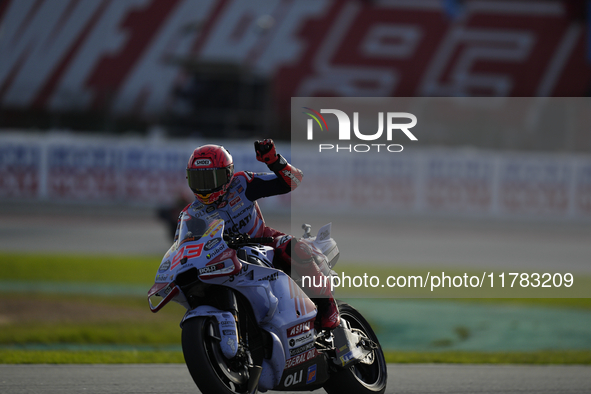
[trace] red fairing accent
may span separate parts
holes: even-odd
[[[180,290],[173,281],[169,283],[155,283],[149,291],[148,294],[148,300],[151,311],[154,313],[158,312],[161,309],[177,295],[180,291]],[[152,306],[151,297],[168,287],[170,290],[155,307],[153,304]]]
[[[232,260],[234,267],[234,269],[230,272],[225,273],[221,274],[217,274],[199,275],[200,279],[203,280],[211,279],[226,276],[235,275],[239,273],[242,267],[242,263],[238,260],[235,249],[228,249],[221,254],[221,255],[216,257],[205,266],[214,266],[218,263],[228,259]]]
[[[279,174],[288,185],[290,186],[291,190],[296,189],[300,184],[303,178],[303,174],[300,170],[288,163],[283,169],[279,171]]]
[[[150,289],[148,292],[148,297],[150,297],[154,295],[165,288],[171,284],[169,283],[155,283]]]

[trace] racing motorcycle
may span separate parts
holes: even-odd
[[[172,300],[188,309],[181,321],[183,354],[190,374],[202,393],[253,393],[274,390],[307,391],[323,388],[329,393],[383,393],[386,387],[387,371],[384,356],[376,335],[364,317],[350,305],[337,300],[341,316],[341,325],[332,330],[321,330],[315,324],[317,311],[315,305],[298,284],[302,278],[293,278],[272,266],[274,251],[272,247],[261,245],[270,243],[273,238],[249,238],[243,235],[224,236],[224,221],[218,217],[200,218],[185,212],[181,218],[178,237],[162,259],[153,285],[148,294],[149,308],[155,313]],[[316,236],[311,235],[310,226],[304,225],[305,232],[302,239],[310,245],[323,272],[328,275],[337,275],[332,269],[339,257],[338,247],[331,236],[331,223],[320,228]]]

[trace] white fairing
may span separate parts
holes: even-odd
[[[263,371],[258,387],[263,390],[270,390],[278,384],[284,369],[286,360],[313,348],[315,337],[313,322],[316,316],[316,309],[315,305],[294,282],[290,277],[281,271],[271,268],[243,263],[243,269],[230,280],[229,278],[218,278],[206,282],[220,284],[233,288],[241,293],[250,301],[257,320],[261,328],[271,333],[274,340],[273,353],[270,360],[265,360]],[[297,332],[288,332],[295,327]]]

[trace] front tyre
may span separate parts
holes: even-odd
[[[324,384],[324,389],[330,394],[344,393],[367,394],[379,394],[384,393],[387,381],[387,368],[383,352],[376,335],[367,320],[354,308],[348,304],[337,300],[339,310],[342,318],[350,323],[352,329],[358,330],[364,333],[367,337],[378,345],[365,359],[348,368],[332,374],[328,382]]]
[[[182,347],[186,364],[193,379],[201,392],[205,394],[222,393],[226,394],[243,393],[247,392],[247,385],[249,374],[245,364],[235,359],[229,360],[222,354],[219,344],[220,339],[216,329],[217,323],[214,318],[201,316],[187,320],[183,323],[182,336]]]

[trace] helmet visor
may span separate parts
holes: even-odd
[[[227,168],[219,168],[217,169],[187,169],[187,176],[189,187],[198,192],[204,194],[214,191],[228,183],[231,177],[231,171]]]

